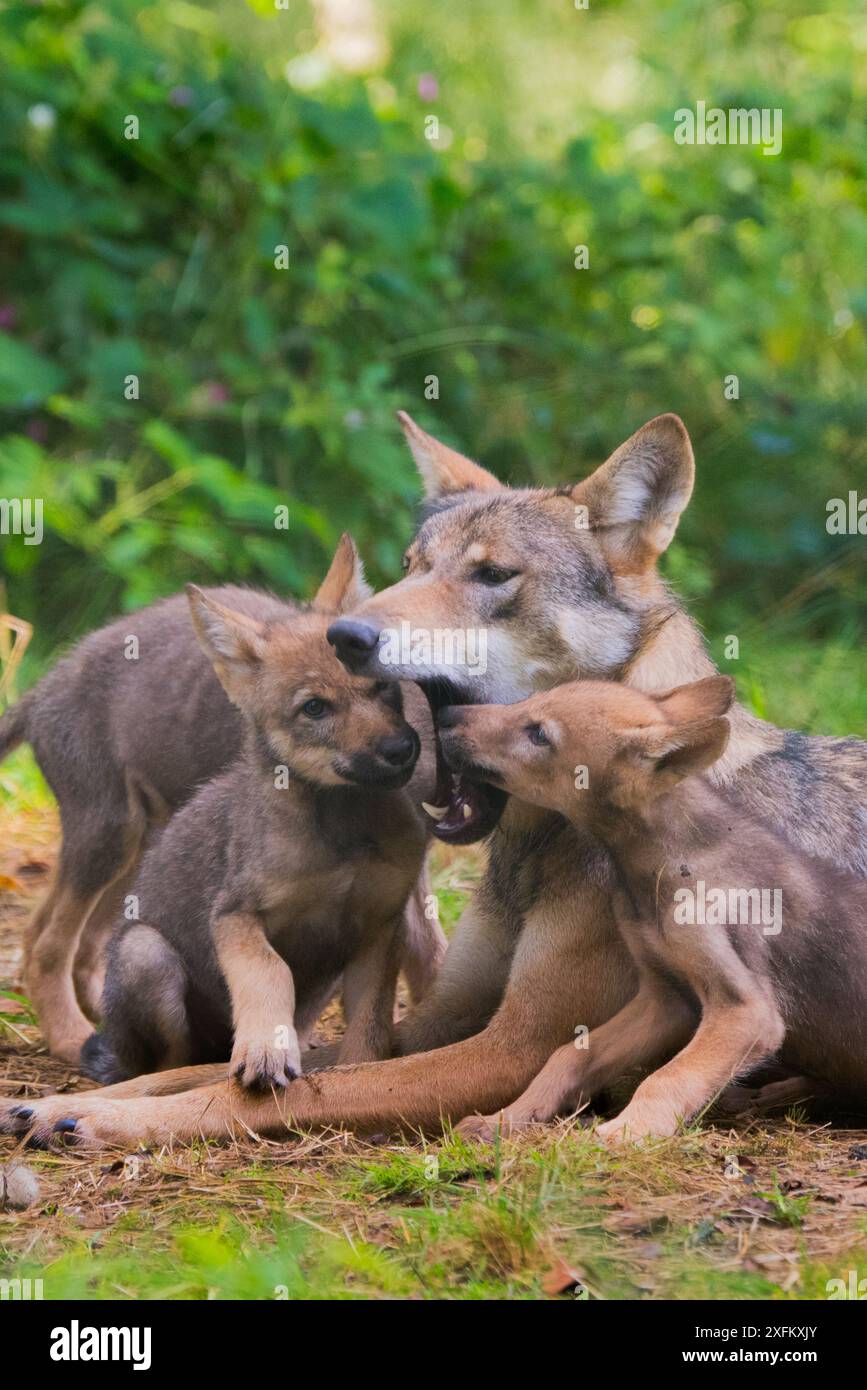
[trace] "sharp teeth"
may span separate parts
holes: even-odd
[[[422,802],[422,807],[429,816],[436,821],[442,820],[448,812],[448,806],[442,807],[438,807],[426,802]]]
[[[462,812],[464,819],[469,819],[472,814],[472,810],[469,804],[465,802],[462,807]]]

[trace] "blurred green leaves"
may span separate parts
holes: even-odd
[[[867,158],[863,69],[867,29],[854,2],[827,16],[796,0],[781,14],[752,2],[714,8],[679,0],[653,15],[638,0],[578,13],[556,0],[479,0],[470,15],[405,0],[383,12],[392,57],[375,77],[342,75],[325,53],[307,2],[280,13],[264,4],[52,0],[8,7],[0,16],[0,120],[0,494],[44,497],[47,533],[41,548],[2,539],[12,606],[35,622],[44,646],[186,582],[228,578],[310,593],[341,530],[355,533],[375,581],[395,578],[418,487],[392,418],[399,406],[516,483],[577,478],[647,417],[672,408],[684,415],[696,445],[699,484],[669,571],[686,592],[731,622],[803,592],[803,622],[815,636],[865,621],[856,555],[824,532],[825,500],[867,483],[867,290]],[[754,147],[676,147],[672,113],[698,99],[784,109],[783,155],[771,160]],[[304,91],[287,80],[287,65],[312,48],[323,61],[317,80]],[[438,113],[451,140],[440,149],[423,138],[426,114]],[[435,73],[438,96],[418,97],[419,73]],[[589,269],[573,268],[575,245],[589,246]],[[739,377],[739,400],[722,395],[729,374]],[[274,530],[275,507],[288,508],[288,530]],[[429,377],[439,378],[439,399],[424,396]],[[138,139],[123,138],[131,114],[138,119]],[[804,569],[827,578],[803,589]],[[124,395],[130,376],[138,377],[138,399]]]

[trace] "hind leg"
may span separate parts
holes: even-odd
[[[21,977],[26,980],[35,942],[42,933],[54,913],[60,889],[60,874],[58,870],[55,874],[46,895],[35,910],[27,925],[23,943],[21,966]]]
[[[187,1004],[189,981],[183,961],[173,946],[155,929],[145,924],[137,924],[124,933],[113,949],[103,999],[104,1027],[97,1039],[97,1054],[106,1059],[111,1075],[106,1075],[106,1063],[100,1059],[96,1078],[113,1082],[146,1073],[189,1066],[192,1059],[192,1040]]]
[[[138,860],[147,823],[142,806],[127,787],[121,794],[103,798],[97,805],[82,803],[58,790],[62,829],[62,846],[55,884],[32,926],[25,970],[25,985],[51,1053],[75,1065],[83,1043],[93,1030],[77,998],[73,971],[79,944],[91,913],[97,910],[104,896]]]
[[[77,942],[83,921],[93,901],[92,897],[83,896],[60,867],[58,878],[39,914],[38,934],[31,944],[25,970],[25,989],[34,1008],[49,1050],[56,1056],[74,1065],[78,1060],[81,1047],[93,1029],[79,1005],[74,988],[72,970]]]

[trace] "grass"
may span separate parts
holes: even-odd
[[[742,1176],[724,1176],[731,1137],[717,1132],[657,1143],[620,1155],[603,1151],[588,1132],[567,1124],[494,1148],[470,1148],[451,1135],[434,1144],[362,1145],[345,1134],[226,1148],[210,1145],[116,1161],[41,1154],[29,1160],[43,1182],[40,1203],[29,1214],[0,1216],[0,1260],[3,1276],[42,1277],[48,1299],[271,1299],[275,1298],[526,1299],[576,1296],[576,1284],[594,1298],[822,1298],[827,1279],[867,1269],[864,1164],[846,1157],[846,1139],[785,1122],[739,1135]],[[791,1194],[798,1170],[810,1174],[810,1190]]]
[[[42,1278],[47,1299],[371,1299],[528,1300],[546,1297],[607,1299],[824,1299],[831,1278],[867,1277],[867,1159],[859,1157],[867,1133],[816,1126],[798,1109],[776,1120],[729,1129],[691,1126],[678,1138],[609,1153],[578,1120],[486,1147],[468,1146],[452,1134],[435,1141],[364,1143],[345,1133],[328,1133],[282,1143],[248,1141],[126,1156],[25,1155],[42,1185],[37,1203],[24,1213],[0,1213],[0,1277]],[[39,894],[57,846],[52,802],[28,751],[18,751],[0,770],[0,1094],[35,1093],[77,1083],[64,1066],[45,1056],[25,1000],[15,988],[24,922]],[[741,697],[775,721],[814,732],[863,733],[867,692],[859,673],[860,653],[843,639],[815,647],[773,634],[776,646],[756,628],[736,664]],[[442,920],[450,931],[482,870],[478,852],[438,853],[433,880]],[[15,1153],[12,1140],[0,1140],[0,1162]]]

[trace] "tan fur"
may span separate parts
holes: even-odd
[[[83,1043],[93,1030],[85,1009],[95,1012],[105,943],[111,930],[112,916],[140,855],[144,837],[144,824],[138,805],[130,791],[130,815],[125,857],[112,879],[99,892],[84,900],[69,883],[62,858],[52,888],[36,913],[28,935],[29,945],[25,958],[25,987],[51,1053],[75,1066]],[[83,951],[83,971],[80,975],[82,1000],[76,995],[76,961]]]
[[[60,786],[60,800],[65,844],[50,892],[35,913],[26,934],[23,968],[24,986],[35,1007],[49,1050],[74,1065],[92,1021],[97,1021],[105,968],[105,950],[125,894],[134,879],[148,835],[167,822],[172,812],[154,786],[140,784],[127,772],[124,848],[112,872],[102,875],[99,890],[83,893],[73,886],[88,852],[99,858],[104,845],[95,825],[83,852],[76,831],[83,817],[79,798],[68,807]],[[344,534],[311,607],[324,616],[359,604],[371,595],[353,540]],[[419,914],[412,900],[404,930],[404,964],[413,997],[418,999],[431,985],[446,945],[439,925]],[[313,775],[325,768],[325,781],[339,782],[316,749],[306,753],[308,774]],[[261,624],[242,616],[241,627],[251,641],[261,631]],[[59,741],[62,749],[74,741],[74,724]],[[233,677],[228,660],[220,663],[231,685]],[[70,700],[70,717],[76,711]]]
[[[499,1115],[475,1116],[462,1122],[461,1131],[478,1138],[552,1119],[636,1069],[665,1062],[639,1085],[626,1110],[598,1128],[603,1140],[673,1135],[679,1124],[705,1107],[737,1076],[778,1051],[843,1096],[867,1098],[862,1019],[867,1005],[867,957],[862,947],[861,915],[867,906],[867,884],[852,878],[829,882],[829,872],[810,862],[693,779],[719,760],[730,736],[725,716],[734,688],[727,677],[712,676],[651,697],[611,684],[570,684],[507,707],[467,707],[455,712],[444,738],[447,755],[455,766],[479,765],[514,796],[559,812],[607,845],[618,876],[612,899],[617,928],[639,972],[638,995],[581,1046],[560,1047],[522,1095]],[[788,936],[776,955],[761,939],[741,939],[738,922],[723,928],[684,922],[675,909],[675,888],[699,880],[744,893],[750,883],[779,884]],[[833,965],[824,976],[815,974],[815,933],[823,930],[829,902],[834,903],[839,935],[831,951],[845,960],[846,989],[837,984]],[[790,1094],[801,1094],[808,1083],[801,1076],[787,1086]],[[684,985],[691,992],[698,1023],[685,1005]],[[848,1019],[842,1024],[832,1012],[834,999]],[[586,774],[576,786],[575,768]]]
[[[219,917],[213,926],[217,954],[232,1000],[234,1041],[229,1072],[239,1077],[243,1085],[251,1085],[260,1077],[284,1075],[290,1069],[299,1075],[301,1069],[301,1050],[295,1026],[295,989],[291,970],[268,942],[259,919],[254,914],[236,913]]]
[[[457,927],[434,989],[395,1030],[396,1059],[320,1072],[294,1083],[279,1098],[254,1097],[224,1083],[170,1096],[75,1098],[76,1134],[84,1144],[152,1142],[253,1131],[278,1136],[294,1126],[345,1124],[362,1129],[427,1126],[474,1111],[497,1111],[520,1094],[559,1047],[571,1057],[576,1027],[602,1031],[635,997],[640,975],[622,939],[612,910],[615,888],[606,856],[561,817],[512,797],[492,839],[488,872]],[[607,674],[642,690],[661,690],[713,672],[699,633],[654,571],[654,559],[668,541],[691,484],[691,454],[680,422],[652,422],[574,491],[505,490],[496,479],[403,419],[402,424],[436,510],[407,553],[406,578],[364,604],[352,616],[384,626],[408,620],[428,628],[489,625],[495,669],[473,687],[470,699],[510,702],[581,675]],[[853,837],[840,788],[850,778],[856,810],[858,764],[834,743],[811,739],[812,766],[826,776],[821,791],[827,805],[819,825],[779,795],[786,764],[766,769],[769,757],[783,752],[785,734],[735,708],[728,749],[711,774],[762,823],[787,836],[800,853],[815,853],[831,864],[853,863]],[[515,595],[515,619],[499,621],[494,607],[501,600],[477,582],[471,569],[478,544],[490,562],[521,571],[506,593]],[[634,506],[646,481],[646,507],[635,515],[603,511],[617,502],[614,474],[631,479],[626,500]],[[671,1047],[688,1036],[692,1020],[652,1006]],[[644,994],[630,1025],[630,1036],[647,1037]],[[575,531],[575,505],[589,507],[590,530]],[[331,1063],[335,1050],[324,1049],[318,1060]],[[46,1135],[37,1107],[36,1135]],[[613,593],[603,592],[608,566]]]
[[[77,1061],[82,1045],[93,1029],[76,997],[73,970],[78,943],[88,914],[96,904],[97,898],[83,899],[59,877],[33,919],[30,948],[27,954],[25,986],[29,998],[42,1024],[47,1043],[52,1054],[74,1065]]]

